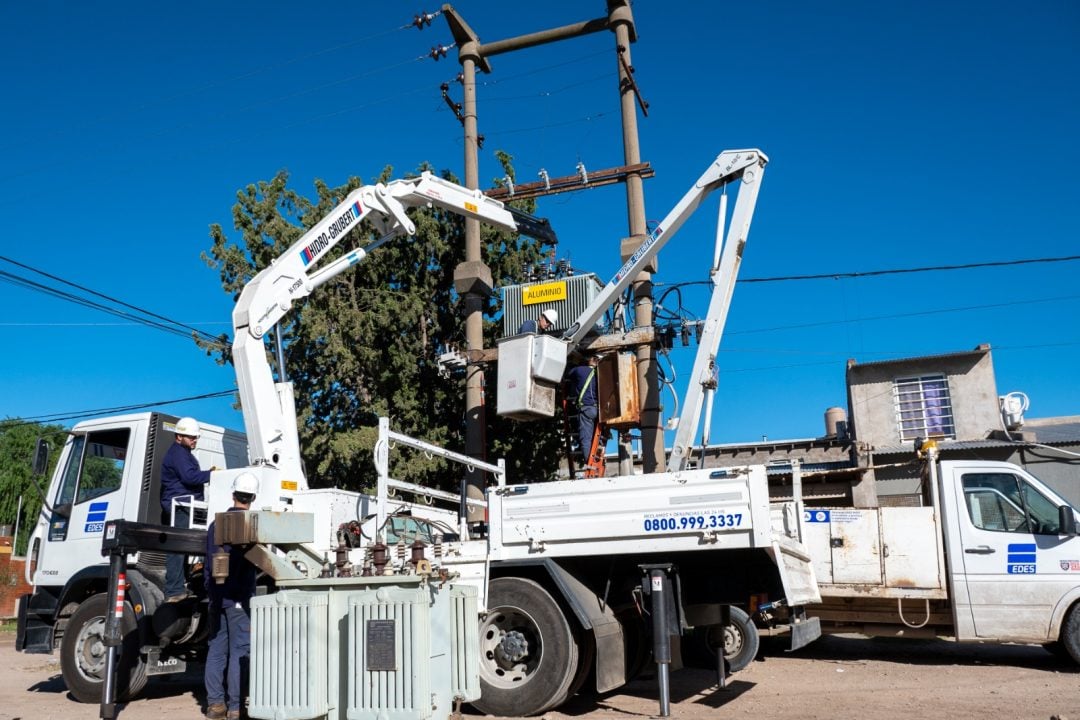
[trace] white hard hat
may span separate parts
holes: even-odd
[[[558,322],[558,314],[556,310],[551,308],[547,308],[541,313],[544,318],[553,325]]]
[[[259,488],[259,479],[257,475],[251,472],[242,472],[234,478],[232,486],[232,492],[256,495]]]
[[[188,417],[183,417],[176,422],[174,432],[178,435],[192,436],[190,437],[200,437],[200,425],[194,418]]]

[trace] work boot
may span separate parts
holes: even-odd
[[[227,709],[225,703],[209,703],[205,715],[208,720],[226,720],[227,716]]]
[[[241,720],[242,714],[240,709],[236,709],[234,710],[228,710],[227,715],[227,720]]]

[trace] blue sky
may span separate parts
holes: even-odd
[[[657,172],[645,185],[647,217],[660,220],[721,150],[759,147],[771,157],[744,261],[742,278],[848,272],[1074,255],[1080,248],[1080,100],[1080,5],[1067,0],[1014,3],[851,2],[669,3],[640,0],[633,7],[639,37],[631,56],[650,114],[639,118],[642,156]],[[81,3],[0,3],[0,63],[5,69],[5,110],[0,115],[0,211],[6,217],[2,255],[215,334],[229,330],[231,302],[199,255],[209,247],[208,225],[230,225],[236,190],[287,168],[293,187],[310,196],[316,177],[337,185],[353,174],[371,180],[388,164],[401,176],[425,161],[463,175],[461,130],[438,92],[459,71],[455,50],[444,60],[417,59],[451,38],[443,18],[424,30],[398,29],[426,6],[397,2],[309,5],[279,2]],[[845,404],[844,371],[848,357],[863,361],[956,351],[991,343],[999,391],[1023,390],[1031,397],[1030,417],[1080,414],[1077,357],[1080,262],[865,278],[739,285],[723,339],[714,443],[821,435],[825,408]],[[0,282],[0,302],[9,309],[0,323],[0,416],[38,416],[195,396],[234,387],[232,368],[216,366],[188,340]],[[483,186],[500,174],[494,151],[513,154],[521,183],[545,168],[553,177],[623,164],[612,35],[606,32],[491,59],[494,70],[478,89]],[[623,189],[617,186],[543,199],[537,213],[550,218],[561,238],[560,253],[607,281],[619,265],[619,240],[627,232]],[[603,0],[534,4],[462,0],[454,5],[486,42],[600,16]],[[702,280],[711,250],[713,211],[702,209],[661,254],[658,284]],[[243,420],[227,398],[161,406],[163,410],[241,429]],[[703,291],[686,290],[684,305],[703,314],[708,300]],[[673,351],[676,372],[688,372],[694,347]],[[42,279],[2,261],[0,271]]]

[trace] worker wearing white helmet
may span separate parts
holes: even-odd
[[[537,320],[525,320],[519,328],[519,334],[528,333],[547,333],[554,329],[555,324],[558,322],[558,314],[556,310],[552,308],[547,308],[542,312]]]
[[[177,501],[192,500],[203,501],[203,488],[210,479],[211,472],[202,470],[193,454],[201,432],[199,424],[193,417],[182,417],[174,425],[175,441],[165,454],[161,468],[161,491],[160,500],[163,512],[163,525],[172,523],[174,527],[186,528],[190,526],[190,508],[176,503]],[[185,555],[172,553],[166,557],[166,578],[164,592],[168,602],[177,602],[190,596],[186,586],[184,569]]]
[[[250,599],[255,594],[256,568],[244,556],[247,546],[217,545],[215,541],[215,523],[211,523],[207,532],[206,563],[204,567],[204,577],[209,603],[211,637],[205,663],[204,680],[207,693],[206,719],[211,720],[239,720],[243,699],[243,692],[247,685],[242,673],[243,662],[250,654]],[[233,505],[227,512],[248,511],[258,492],[259,479],[256,473],[245,471],[235,477],[232,486]],[[213,577],[211,572],[212,558],[221,554],[228,554],[228,574],[222,581]]]

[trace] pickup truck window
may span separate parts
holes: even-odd
[[[1059,530],[1057,506],[1022,478],[1010,473],[965,473],[962,479],[968,512],[974,526],[984,530],[1033,534],[1057,534]]]

